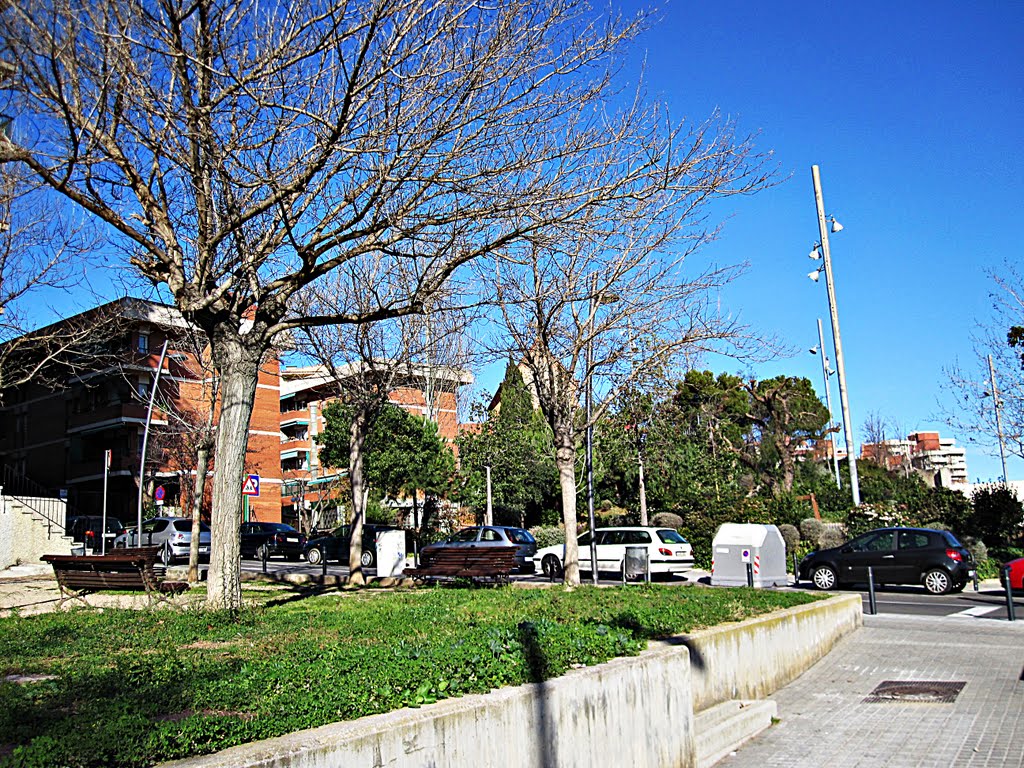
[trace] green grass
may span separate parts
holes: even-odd
[[[144,766],[334,722],[561,675],[569,669],[639,652],[647,641],[812,601],[816,596],[800,593],[647,585],[608,589],[428,589],[315,594],[293,587],[245,592],[251,606],[236,616],[196,610],[93,610],[0,619],[0,663],[4,675],[53,675],[28,685],[0,681],[0,766]]]

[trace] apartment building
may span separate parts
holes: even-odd
[[[323,410],[327,405],[341,397],[338,383],[323,366],[285,367],[280,370],[280,465],[283,483],[281,520],[297,526],[318,527],[330,525],[341,517],[347,491],[346,470],[322,466],[319,461],[316,438],[324,428]],[[436,421],[440,436],[454,446],[458,433],[457,399],[459,389],[474,382],[472,375],[465,371],[448,367],[415,365],[394,381],[388,400],[416,415]],[[340,378],[357,375],[360,369],[355,363],[337,371]]]
[[[911,433],[904,439],[892,439],[862,445],[860,458],[886,467],[891,470],[913,470],[931,485],[955,488],[969,483],[965,448],[956,446],[954,438],[944,438],[937,432],[922,432]]]
[[[6,466],[4,483],[30,488],[33,495],[46,494],[67,499],[70,514],[101,514],[106,496],[107,514],[126,523],[136,520],[141,468],[143,472],[143,503],[148,513],[161,507],[170,514],[188,508],[194,486],[195,460],[189,437],[208,414],[213,382],[206,349],[196,342],[196,334],[174,306],[127,298],[98,307],[43,330],[59,330],[63,324],[80,326],[94,318],[118,318],[62,380],[44,379],[4,391],[0,413],[0,459]],[[261,475],[260,497],[249,498],[249,515],[263,520],[280,520],[279,381],[278,361],[271,357],[261,369],[246,461],[249,472]],[[158,379],[145,460],[141,463],[143,437],[152,387]],[[157,368],[165,341],[168,346],[158,378]],[[204,508],[209,510],[209,482],[204,495]]]

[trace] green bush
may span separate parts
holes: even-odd
[[[829,549],[837,547],[843,544],[847,539],[840,527],[834,525],[830,525],[824,527],[818,539],[817,545],[821,549]]]
[[[797,551],[801,538],[799,530],[793,524],[784,523],[778,527],[784,541],[786,549],[787,557],[791,558]]]
[[[536,540],[538,549],[549,546],[565,543],[565,532],[563,527],[551,525],[553,526],[539,526],[528,529]]]
[[[656,527],[664,527],[676,529],[682,528],[684,524],[683,518],[675,513],[667,512],[660,512],[650,517],[650,525]]]
[[[819,548],[818,541],[824,529],[824,524],[819,520],[815,518],[806,518],[800,522],[800,532],[802,539],[806,541],[811,548]]]

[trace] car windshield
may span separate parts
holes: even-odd
[[[515,528],[504,529],[510,540],[518,544],[530,544],[535,542],[534,537],[526,530]]]
[[[292,526],[281,523],[266,523],[262,526],[265,531],[293,532],[296,532]]]
[[[675,530],[671,529],[659,529],[657,533],[660,540],[665,543],[673,543],[684,544],[688,543],[686,539]]]
[[[478,538],[479,529],[473,528],[468,528],[462,530],[451,536],[448,540],[449,543],[464,542],[469,542],[474,541]]]

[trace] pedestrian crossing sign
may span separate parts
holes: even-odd
[[[253,496],[258,497],[260,494],[260,477],[257,473],[248,475],[243,484],[242,494],[248,496]]]

